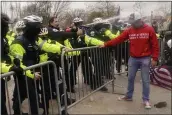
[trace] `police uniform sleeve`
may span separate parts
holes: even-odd
[[[37,43],[39,47],[42,51],[53,53],[57,53],[60,54],[61,52],[62,45],[61,47],[61,45],[53,44],[48,43],[47,40],[42,40],[40,37]]]
[[[65,54],[68,56],[76,56],[80,55],[80,51],[72,51]],[[64,44],[67,48],[72,49],[73,49],[73,48],[69,40],[67,38],[64,42]]]
[[[69,32],[57,31],[59,30],[55,31],[57,30],[55,29],[48,28],[48,36],[51,37],[52,40],[56,40],[61,39],[65,40],[69,38],[77,38],[77,33],[75,32]]]
[[[49,58],[47,53],[42,53],[44,54],[40,54],[39,57],[40,58],[39,63],[41,63],[46,62]]]
[[[11,45],[11,44],[14,40],[15,38],[14,37],[7,34],[6,37],[8,41],[8,44]]]
[[[97,39],[89,36],[87,35],[85,35],[84,38],[85,42],[87,45],[87,46],[91,45],[100,46],[98,45],[103,45],[104,43],[104,42]]]
[[[105,35],[109,37],[111,39],[116,38],[118,36],[118,32],[117,35],[113,34],[112,33],[110,30],[106,30],[105,33]]]
[[[10,65],[5,63],[1,63],[1,73],[5,73],[9,72],[9,71],[12,66],[13,65]]]
[[[10,55],[14,58],[18,58],[19,59],[21,64],[20,67],[24,69],[25,68],[26,68],[25,64],[24,66],[22,62],[23,56],[25,52],[24,48],[19,44],[12,44],[10,47]],[[31,74],[33,73],[29,70],[26,71],[26,76],[32,78],[34,78],[34,74]]]

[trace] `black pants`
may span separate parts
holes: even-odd
[[[112,48],[105,48],[101,49],[96,49],[98,50],[97,53],[98,51],[98,56],[96,57],[98,61],[97,62],[98,66],[97,64],[98,69],[95,70],[97,70],[97,74],[101,76],[104,76],[108,79],[112,79],[113,73],[112,74],[113,69],[112,71],[113,66],[114,62],[113,64],[113,59],[112,54],[113,56],[112,52],[113,54]]]
[[[124,43],[118,45],[114,48],[115,52],[115,58],[117,62],[116,63],[116,68],[118,73],[120,73],[121,68],[122,64],[122,59],[124,59],[124,63],[127,67],[128,65],[129,54],[129,50],[128,46],[129,48],[128,42],[124,42]]]
[[[14,114],[20,114],[20,104],[18,96],[18,88],[19,90],[19,94],[21,103],[22,105],[22,103],[25,99],[26,98],[28,97],[27,94],[26,82],[25,77],[27,76],[18,76],[18,83],[19,83],[17,86],[17,78],[15,77],[14,76],[15,80],[15,86],[13,94],[13,106]],[[35,93],[36,89],[35,91],[36,88],[35,87],[34,80],[28,77],[27,78],[28,90],[29,100],[31,112],[31,114],[36,114],[34,115],[38,114],[38,110],[36,96],[36,91]]]
[[[49,101],[51,98],[51,93],[53,97],[54,93],[56,94],[55,97],[57,96],[56,87],[56,82],[55,77],[57,77],[58,81],[60,79],[62,79],[61,73],[60,73],[59,69],[61,66],[61,58],[57,57],[55,58],[48,59],[54,61],[56,65],[57,69],[57,74],[58,76],[54,76],[54,67],[51,65],[50,64],[48,69],[48,66],[44,66],[43,69],[43,78],[40,82],[41,88],[41,97],[42,97],[41,99],[45,115],[46,114],[48,114],[49,105]],[[59,84],[59,93],[61,102],[61,106],[64,106],[65,102],[64,94],[64,90],[63,83]],[[68,73],[65,77],[67,78],[68,77]],[[67,98],[68,100],[68,96],[66,92]],[[64,114],[64,111],[62,111],[62,114]],[[50,91],[50,87],[51,89],[52,92],[51,92]],[[49,68],[49,72],[48,74],[48,70]],[[65,63],[66,65],[66,60]],[[44,89],[43,87],[44,85]],[[70,101],[69,99],[68,101]],[[46,113],[45,111],[46,109]]]
[[[71,80],[74,80],[72,81],[74,85],[75,83],[76,85],[77,80],[76,82],[76,72],[78,68],[80,63],[81,63],[81,67],[84,79],[84,83],[89,84],[87,85],[91,85],[92,88],[93,86],[93,81],[92,79],[94,75],[93,72],[92,64],[90,59],[90,55],[88,54],[91,54],[83,51],[81,51],[81,55],[77,56],[72,56],[71,60],[70,73]]]
[[[76,84],[76,72],[75,71],[76,71],[78,66],[76,61],[77,59],[77,58],[75,55],[74,58],[73,63],[72,61],[69,57],[65,58],[67,57],[64,57],[64,64],[65,68],[64,66],[65,71],[64,69],[65,73],[65,78],[67,87],[67,91],[71,92],[69,91],[72,89],[74,89],[74,85]],[[74,69],[74,72],[73,70]]]
[[[72,86],[76,85],[77,81],[76,80],[76,72],[78,68],[81,61],[80,56],[72,56],[71,59],[70,66],[69,70],[70,70],[70,73],[69,74],[71,75],[67,75],[71,78],[69,79],[74,81],[71,81],[72,85],[71,83]],[[69,71],[68,71],[68,72],[69,72]]]
[[[92,89],[94,86],[93,78],[96,78],[94,77],[95,75],[93,73],[92,63],[90,57],[90,52],[82,51],[81,52],[80,56],[73,56],[71,59],[70,74],[70,76],[72,76],[71,80],[72,79],[75,81],[72,83],[76,84],[77,80],[76,82],[76,72],[80,63],[81,63],[81,67],[84,79],[84,83],[85,83],[91,86]]]
[[[122,44],[120,44],[116,46],[115,49],[115,53],[116,65],[116,69],[119,74],[121,70],[122,60]]]
[[[54,67],[51,65],[49,65],[49,73],[48,71],[48,67],[46,66],[43,67],[43,77],[40,82],[41,88],[41,97],[42,97],[41,99],[43,107],[44,113],[44,114],[48,114],[49,104],[49,100],[52,99],[53,97],[51,98],[51,94],[52,96],[54,95],[50,93],[55,93],[57,96],[56,87],[56,83],[54,73]],[[60,84],[59,85],[59,93],[61,102],[61,106],[65,105],[64,104],[64,92],[63,83],[62,83]],[[57,66],[57,74],[59,74],[59,69]],[[61,76],[56,76],[58,77],[57,79]]]
[[[107,52],[107,49],[95,49],[90,53],[92,53],[91,56],[91,61],[94,67],[94,77],[90,80],[92,80],[92,82],[94,89],[99,87],[104,84],[103,76],[108,76],[108,75],[110,71],[110,66],[107,64],[110,60],[108,55],[110,54]]]
[[[124,59],[124,63],[127,68],[126,69],[128,72],[128,67],[129,53],[129,43],[128,42],[124,42],[123,45],[123,52],[122,50],[123,55],[122,53],[123,57],[122,58]]]
[[[3,115],[7,115],[6,101],[6,97],[5,86],[5,80],[1,78],[1,114]]]

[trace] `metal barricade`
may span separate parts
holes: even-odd
[[[24,113],[35,114],[61,114],[61,105],[60,92],[64,88],[59,89],[60,84],[62,84],[62,80],[58,79],[57,68],[54,62],[50,61],[49,61],[47,62],[46,62],[27,67],[24,70],[24,75],[17,75],[13,72],[9,72],[4,74],[1,74],[1,82],[4,84],[1,84],[1,88],[4,92],[1,97],[1,101],[3,101],[4,102],[0,105],[4,107],[3,109],[5,109],[5,105],[6,105],[7,110],[8,114],[20,114]],[[34,74],[34,79],[32,78],[26,77],[26,73],[30,71]],[[41,75],[40,79],[36,79],[35,77],[37,72]],[[7,78],[11,76],[13,76],[14,79],[7,82]],[[55,93],[55,95],[53,98],[53,93]],[[0,110],[4,112],[5,110]],[[6,104],[6,100],[7,98],[7,102]],[[42,107],[43,111],[41,109]]]
[[[114,50],[111,48],[99,48],[95,46],[96,47],[92,47],[80,48],[67,51],[63,51],[62,56],[61,54],[62,71],[62,75],[64,86],[68,89],[64,88],[65,95],[65,108],[66,113],[68,109],[79,103],[86,98],[99,90],[104,91],[106,91],[106,85],[112,83],[112,92],[114,92],[114,81],[115,79],[114,74],[115,76],[114,69],[115,62],[114,59]],[[68,105],[68,101],[74,99],[77,101],[75,102],[69,106]]]
[[[125,73],[128,73],[128,66],[129,52],[129,43],[130,42],[126,41],[120,44],[115,46],[114,49],[116,64],[116,70],[115,74],[117,75],[126,74],[126,76],[129,75]]]
[[[163,38],[159,39],[158,38],[160,52],[159,59],[159,65],[162,65],[165,61],[164,57],[165,59],[164,55],[164,51],[165,39]]]
[[[118,45],[117,45],[114,47],[115,53],[116,66],[116,70],[115,74],[117,75],[121,75],[122,74],[128,73],[128,68],[129,52],[129,43],[130,42],[126,41],[122,43]],[[164,55],[164,51],[165,39],[163,38],[159,39],[158,38],[159,50],[159,60],[158,64],[161,65],[165,62]],[[126,74],[127,77],[128,74]]]

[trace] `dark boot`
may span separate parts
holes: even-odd
[[[69,115],[68,112],[65,114],[65,110],[63,110],[62,113],[62,115]]]
[[[107,91],[109,90],[105,87],[103,87],[99,90],[102,91]]]
[[[67,104],[68,106],[72,104],[76,101],[75,99],[71,99],[67,98]]]

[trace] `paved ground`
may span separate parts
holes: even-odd
[[[141,95],[142,90],[139,72],[136,78],[135,87],[134,101],[132,102],[128,102],[118,101],[117,98],[121,95],[116,94],[112,94],[112,88],[110,83],[108,86],[109,92],[101,92],[99,91],[86,99],[75,106],[69,109],[69,113],[72,114],[171,114],[171,91],[151,85],[151,96],[150,94],[152,106],[153,105],[161,101],[166,101],[167,103],[167,107],[165,108],[157,109],[153,107],[151,110],[145,110],[142,104]],[[126,88],[123,88],[115,87],[115,92],[120,93],[124,93],[126,90],[127,83],[127,79],[126,74],[124,74],[120,76],[115,75],[117,79],[116,79],[115,83],[124,87]],[[76,89],[78,92],[78,88],[85,87],[85,89],[79,93],[76,93],[76,95],[71,95],[72,97],[76,97],[77,99],[83,97],[83,95],[86,95],[86,89],[88,94],[91,91],[88,86],[84,85],[78,85],[77,84]],[[11,102],[13,88],[14,86],[13,80],[12,80],[8,83],[10,98],[10,107],[9,107],[12,113],[13,113],[12,108],[12,100]],[[55,100],[52,100],[52,106],[50,102],[50,108],[49,110],[51,114],[52,112],[52,107],[53,109],[53,113],[56,114],[58,113],[57,104]],[[24,112],[28,112],[28,105],[27,100],[25,100],[22,105],[22,109]],[[42,113],[42,109],[39,110],[40,114]],[[81,78],[80,80],[80,84],[81,82]]]
[[[135,85],[135,91],[134,98],[133,102],[128,102],[118,101],[117,99],[120,95],[110,93],[106,93],[98,92],[93,95],[74,107],[69,110],[69,113],[74,114],[171,114],[171,91],[154,86],[151,85],[151,94],[150,96],[152,105],[156,104],[158,102],[162,101],[166,101],[167,103],[167,107],[165,108],[158,109],[153,107],[151,110],[145,110],[142,104],[141,95],[142,89],[141,84],[139,80],[139,76],[138,74],[137,79]],[[119,85],[127,86],[127,79],[123,76],[118,76],[116,82]],[[115,90],[116,93],[124,93],[125,91],[125,89],[116,87]],[[108,86],[111,92],[111,85]]]

